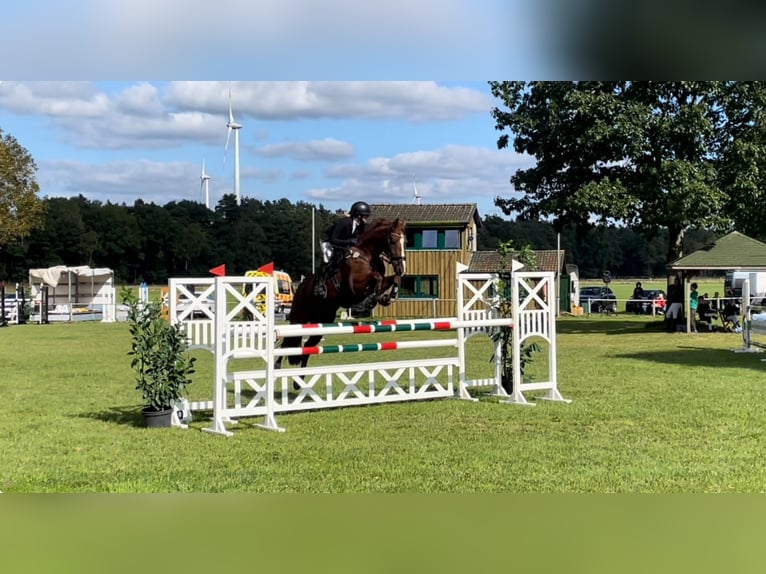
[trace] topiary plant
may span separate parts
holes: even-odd
[[[187,385],[191,383],[196,359],[188,354],[188,343],[186,337],[178,324],[172,325],[162,317],[160,301],[141,302],[130,288],[126,288],[121,293],[121,299],[128,307],[128,320],[132,342],[128,355],[132,357],[131,366],[136,374],[136,390],[141,392],[144,403],[144,411],[165,411],[173,408],[177,401],[185,398]]]

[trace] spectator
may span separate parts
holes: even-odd
[[[739,306],[734,298],[727,298],[724,305],[723,314],[725,321],[730,324],[730,329],[739,334],[742,330],[739,317],[740,313]]]
[[[668,287],[668,309],[666,315],[666,327],[669,332],[676,332],[678,329],[678,324],[682,314],[683,308],[684,295],[679,278],[676,276],[673,284]]]
[[[667,302],[663,293],[659,291],[654,303],[656,312],[664,313],[666,309],[666,304]]]
[[[634,307],[635,311],[635,314],[640,314],[644,308],[644,304],[642,300],[644,299],[644,292],[641,282],[637,282],[632,295],[632,299],[636,302]]]
[[[704,295],[699,297],[698,302],[697,313],[698,313],[700,322],[707,325],[709,331],[713,331],[713,318],[717,316],[717,313],[712,308],[708,299]]]
[[[695,282],[690,285],[691,288],[689,304],[690,331],[697,334],[696,318],[697,310],[698,306],[699,294],[697,290],[698,286]]]

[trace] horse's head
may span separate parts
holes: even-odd
[[[365,249],[374,257],[381,256],[390,262],[397,276],[404,275],[405,268],[406,221],[401,219],[375,220],[367,228],[359,239],[358,247]]]
[[[387,254],[397,276],[401,276],[405,273],[406,261],[405,249],[406,241],[406,220],[396,219],[393,223],[388,238],[389,245]]]

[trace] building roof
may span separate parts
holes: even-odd
[[[402,218],[407,220],[408,225],[413,225],[419,227],[426,225],[459,225],[466,226],[473,220],[478,228],[482,225],[476,204],[371,204],[372,214],[374,218]]]
[[[500,254],[496,251],[475,251],[472,256],[466,273],[494,273],[502,270],[502,260]],[[537,262],[539,271],[558,271],[565,272],[565,250],[560,250],[557,256],[557,250],[541,250],[534,252]],[[506,267],[510,270],[510,261],[508,261]]]
[[[726,271],[749,270],[766,270],[766,244],[735,231],[724,236],[696,251],[686,256],[680,258],[668,264],[669,268],[673,270],[722,270]]]

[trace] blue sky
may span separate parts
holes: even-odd
[[[158,203],[184,199],[204,201],[200,178],[203,159],[210,179],[211,204],[233,190],[233,152],[224,164],[229,85],[236,119],[242,124],[240,149],[242,197],[313,202],[331,209],[346,208],[356,198],[377,202],[412,202],[414,180],[423,203],[476,202],[482,216],[495,213],[494,196],[511,194],[510,175],[531,162],[509,150],[498,151],[490,109],[498,103],[489,93],[487,79],[560,79],[560,63],[551,52],[550,39],[557,37],[559,0],[389,0],[381,2],[282,0],[195,2],[187,0],[72,0],[64,4],[50,0],[27,0],[4,7],[0,52],[9,56],[0,60],[0,128],[16,137],[36,158],[42,195],[48,196],[82,195],[94,200],[131,203],[137,198]]]
[[[132,204],[136,198],[157,203],[186,199],[205,202],[200,178],[203,159],[210,179],[211,205],[234,189],[233,136],[225,156],[229,88],[235,119],[243,125],[240,134],[241,197],[311,202],[332,209],[348,207],[353,200],[405,203],[414,201],[415,185],[423,203],[477,203],[482,216],[500,212],[494,206],[494,196],[512,194],[509,178],[515,170],[531,163],[510,150],[496,150],[497,135],[489,111],[499,102],[491,96],[486,81],[462,82],[407,81],[253,82],[249,81],[121,82],[7,81],[0,82],[0,127],[18,139],[35,157],[42,196],[69,196],[80,194],[93,200]]]

